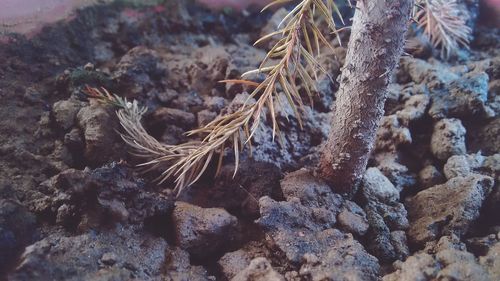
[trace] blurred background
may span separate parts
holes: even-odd
[[[131,2],[143,5],[157,5],[166,1],[164,0],[0,0],[0,28],[4,31],[8,30],[25,34],[29,36],[36,33],[45,24],[64,19],[69,19],[73,15],[73,11],[81,7],[99,3],[115,1]],[[196,0],[212,9],[232,8],[240,11],[250,5],[263,6],[271,1],[269,0]],[[492,26],[500,27],[500,0],[481,0],[481,10],[480,21],[488,25]],[[168,1],[187,1],[185,0],[166,0]]]

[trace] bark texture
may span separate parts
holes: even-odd
[[[390,79],[402,53],[413,0],[359,0],[357,4],[345,63],[342,73],[341,80],[336,102],[330,135],[323,149],[318,170],[318,175],[332,185],[333,189],[338,192],[353,193],[365,170],[380,120],[383,115],[387,89]]]

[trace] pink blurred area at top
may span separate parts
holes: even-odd
[[[23,33],[29,36],[34,34],[39,31],[44,24],[58,21],[58,20],[71,18],[72,13],[75,9],[97,3],[97,0],[0,0],[0,31],[4,30]],[[218,9],[225,7],[230,7],[241,10],[247,6],[252,4],[260,6],[265,5],[272,0],[197,0],[211,8]],[[170,0],[173,1],[184,1],[182,0]]]
[[[489,4],[494,7],[499,8],[500,8],[500,0],[486,0],[485,2]]]
[[[37,31],[46,23],[54,22],[62,19],[66,19],[71,17],[73,11],[78,8],[95,3],[95,0],[0,0],[0,27],[12,31],[28,34],[28,35]]]
[[[4,30],[23,33],[29,36],[34,34],[42,28],[44,24],[54,22],[63,19],[71,18],[75,9],[97,3],[97,0],[0,0],[0,34]],[[264,6],[274,0],[196,0],[199,2],[214,9],[218,9],[226,7],[231,7],[240,10],[250,5]],[[500,17],[500,0],[481,0],[483,4],[484,17],[497,22]],[[185,1],[183,0],[167,0],[170,1]],[[103,0],[106,2],[111,0]]]
[[[240,10],[245,8],[251,5],[264,6],[269,3],[273,1],[274,0],[198,0],[198,2],[202,3],[212,8],[218,9],[226,7],[231,7]]]

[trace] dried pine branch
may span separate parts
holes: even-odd
[[[415,18],[418,24],[418,27],[422,29],[425,35],[429,38],[432,45],[436,48],[441,48],[441,56],[447,58],[458,50],[461,45],[468,49],[469,41],[472,32],[471,28],[466,25],[466,19],[459,14],[460,8],[455,0],[421,0],[419,4],[422,8],[415,14]]]
[[[303,109],[304,103],[299,93],[296,82],[298,78],[311,99],[313,94],[317,72],[324,70],[314,57],[320,53],[321,44],[333,48],[318,27],[317,21],[322,20],[326,22],[331,32],[337,34],[337,26],[332,14],[335,13],[341,17],[339,10],[333,0],[302,0],[280,23],[279,30],[262,37],[255,44],[260,43],[275,36],[281,36],[257,69],[243,74],[243,78],[253,74],[262,73],[267,77],[260,83],[247,80],[227,80],[222,82],[250,85],[256,87],[250,94],[248,100],[236,111],[220,116],[205,126],[187,133],[189,135],[206,135],[201,141],[170,146],[161,144],[146,132],[140,122],[145,111],[137,106],[137,102],[130,103],[103,90],[87,89],[88,96],[120,107],[117,113],[125,132],[122,136],[126,143],[133,148],[134,154],[147,161],[139,166],[152,170],[164,170],[158,179],[160,183],[170,178],[175,177],[177,193],[198,180],[214,157],[218,158],[218,173],[224,156],[225,148],[233,147],[235,159],[235,174],[238,168],[240,152],[247,146],[251,146],[251,139],[261,124],[265,108],[269,109],[273,130],[273,140],[280,130],[276,118],[276,111],[280,104],[277,91],[283,91],[289,104],[293,109],[300,126],[303,127],[300,113]],[[288,1],[276,0],[263,9]]]

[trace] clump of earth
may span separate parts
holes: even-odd
[[[273,29],[283,11],[212,12],[197,5],[179,2],[153,7],[131,7],[124,4],[97,5],[80,10],[72,21],[50,25],[32,39],[11,33],[0,47],[0,243],[0,278],[7,280],[487,280],[500,280],[500,30],[477,25],[470,51],[462,51],[448,61],[440,60],[426,43],[402,59],[390,87],[384,115],[367,169],[355,197],[347,198],[333,192],[328,185],[312,176],[320,148],[328,133],[331,114],[347,44],[324,50],[319,60],[333,78],[319,76],[319,91],[313,105],[305,105],[302,130],[292,110],[283,107],[277,116],[284,138],[281,144],[272,141],[272,124],[265,123],[255,136],[252,156],[243,155],[237,175],[233,177],[234,163],[227,157],[220,175],[214,179],[215,163],[201,180],[177,197],[172,192],[173,182],[154,184],[155,173],[143,174],[136,169],[137,163],[115,130],[121,130],[113,108],[86,100],[81,91],[87,86],[100,87],[149,107],[143,123],[152,136],[169,145],[188,141],[184,133],[210,121],[223,111],[244,101],[249,89],[240,85],[220,84],[220,80],[238,78],[240,74],[258,66],[267,49],[251,45],[260,35]]]

